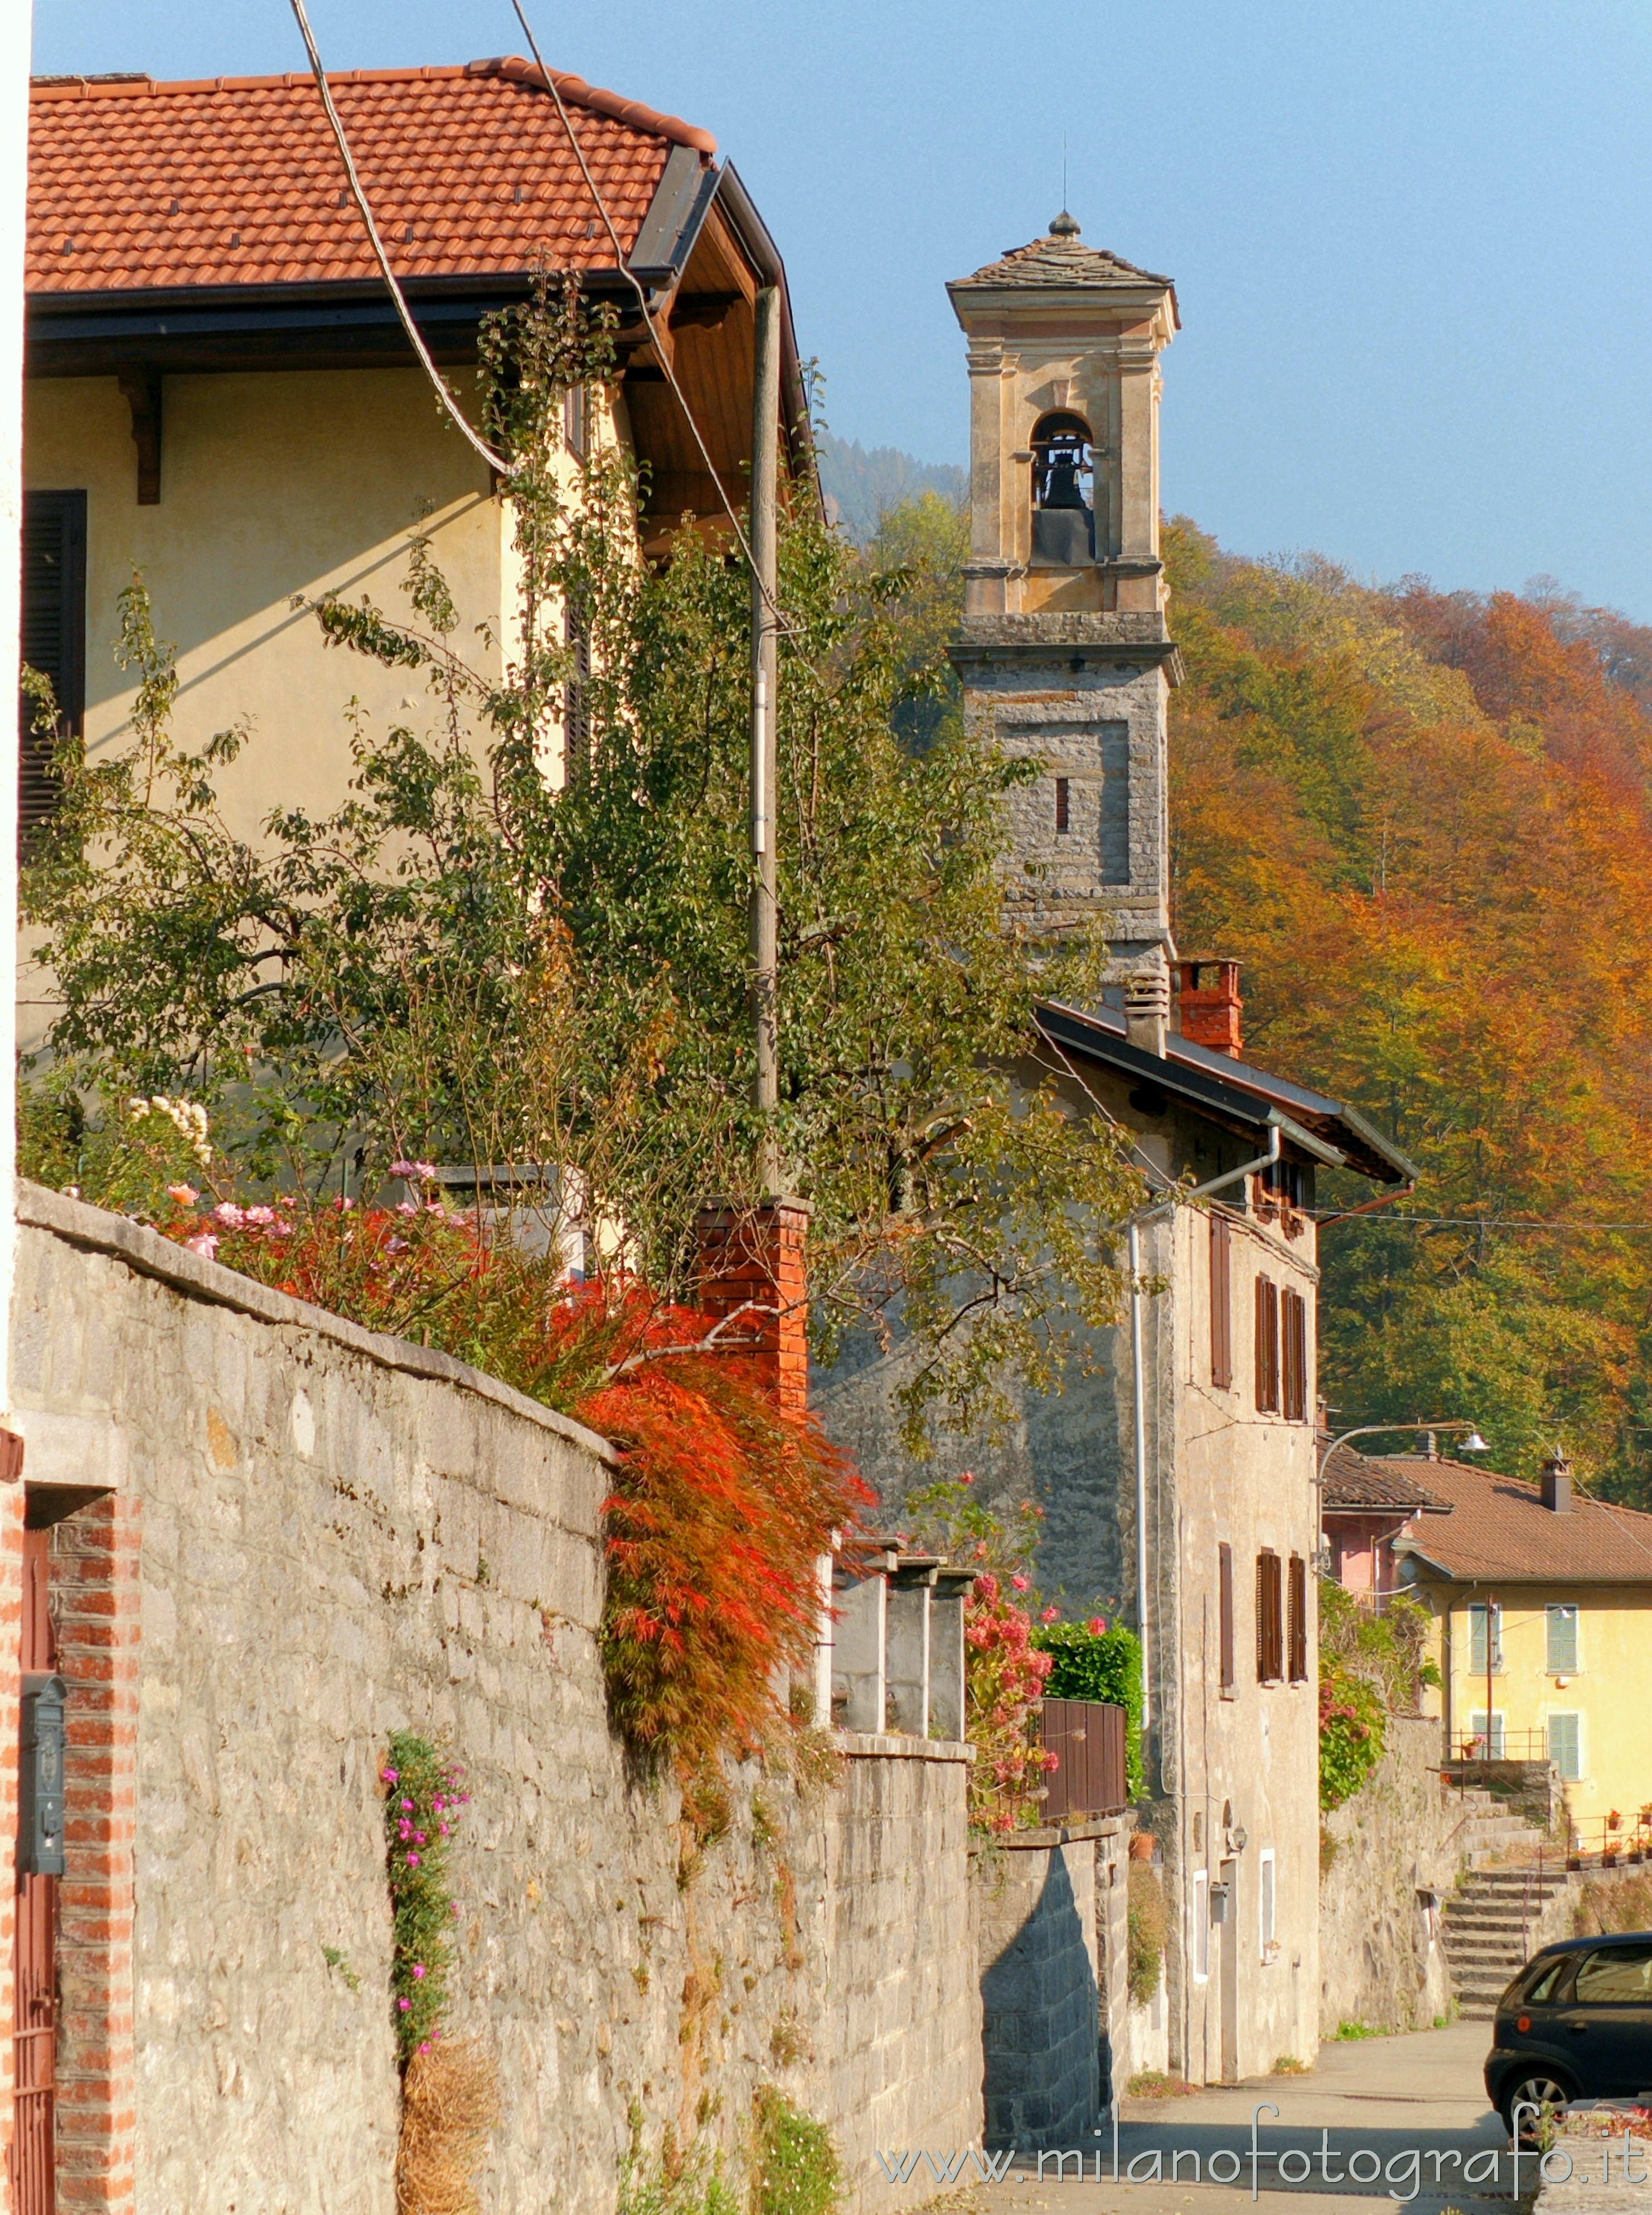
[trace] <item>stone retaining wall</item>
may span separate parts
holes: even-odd
[[[1454,1886],[1461,1855],[1459,1809],[1441,1794],[1439,1777],[1439,1724],[1422,1718],[1390,1717],[1383,1758],[1361,1791],[1324,1819],[1323,1830],[1337,1850],[1320,1881],[1320,2036],[1332,2039],[1343,2020],[1396,2030],[1428,2027],[1448,2012],[1452,1985],[1438,1928],[1438,1905]]]
[[[858,2199],[878,2145],[962,2147],[980,2138],[980,2015],[968,1896],[963,1747],[847,1740],[839,1783],[809,1794],[752,1764],[731,1778],[725,1836],[707,1840],[688,1824],[675,1787],[637,1779],[607,1724],[600,1660],[602,1440],[453,1360],[327,1318],[118,1219],[25,1186],[15,1317],[15,1395],[34,1505],[57,1512],[53,1576],[75,1593],[112,1494],[129,1547],[138,1684],[135,1780],[131,1839],[76,1844],[64,1898],[93,1877],[126,1900],[132,1969],[66,2031],[69,2052],[126,2040],[136,2118],[135,2184],[124,2187],[107,2164],[99,2206],[390,2214],[398,2095],[388,2001],[390,1942],[378,1776],[389,1731],[410,1727],[445,1741],[468,1768],[471,1804],[457,1852],[456,2027],[483,2037],[499,2065],[502,2107],[480,2196],[499,2215],[611,2215],[633,2109],[650,2147],[703,2133],[734,2158],[746,2144],[754,2092],[770,2083],[834,2127]],[[92,1773],[86,1751],[70,1756],[70,1835]],[[98,1663],[83,1656],[72,1698],[89,1715]]]

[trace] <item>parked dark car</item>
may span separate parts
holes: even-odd
[[[1488,2095],[1512,2131],[1516,2104],[1558,2109],[1576,2100],[1652,2098],[1652,1930],[1575,1939],[1544,1948],[1526,1965],[1499,1999],[1484,2076]],[[1522,2118],[1522,2132],[1530,2135],[1531,2118]]]

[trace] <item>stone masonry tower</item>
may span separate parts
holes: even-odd
[[[964,623],[952,657],[963,680],[966,727],[982,743],[1043,762],[1043,775],[1012,793],[1012,901],[1031,927],[1055,935],[1101,911],[1109,915],[1117,979],[1134,980],[1131,1012],[1164,1026],[1170,960],[1166,788],[1166,700],[1180,666],[1166,629],[1159,531],[1159,355],[1179,326],[1172,283],[1082,243],[1078,224],[1063,212],[1048,234],[947,287],[967,340],[971,390],[971,536]]]

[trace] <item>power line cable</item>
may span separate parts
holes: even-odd
[[[1346,1214],[1337,1218],[1340,1221],[1359,1221],[1371,1227],[1381,1227],[1386,1223],[1404,1224],[1422,1227],[1461,1227],[1481,1230],[1541,1230],[1601,1235],[1652,1230],[1652,1221],[1584,1223],[1498,1218],[1434,1218],[1405,1213],[1359,1218]]]
[[[544,60],[521,0],[511,0],[514,9],[546,86],[554,101],[586,185],[612,243],[618,269],[634,291],[646,328],[655,334],[656,317],[646,291],[625,256],[612,217],[593,176],[555,78]],[[676,377],[668,347],[656,339],[654,350],[670,388],[676,397],[754,580],[776,623],[786,629],[774,598],[760,576],[750,543],[714,463],[694,414]]]
[[[498,453],[477,433],[464,415],[428,352],[393,270],[356,167],[344,127],[336,109],[303,0],[290,1],[303,38],[315,83],[343,163],[352,195],[363,219],[379,267],[391,294],[405,332],[449,417],[491,469],[506,477],[513,474],[514,465]]]

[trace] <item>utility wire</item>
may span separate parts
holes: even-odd
[[[617,267],[635,292],[646,328],[654,333],[657,321],[646,291],[626,258],[611,215],[593,176],[555,78],[545,63],[521,0],[512,0],[514,10],[566,132],[584,180],[612,243]],[[678,402],[757,588],[779,628],[786,629],[774,598],[759,574],[749,540],[713,462],[697,421],[677,379],[670,359],[669,345],[662,345],[656,339],[655,352],[668,383]]]
[[[493,450],[471,426],[437,370],[411,314],[388,256],[355,165],[345,131],[336,108],[302,0],[290,0],[306,47],[313,75],[344,166],[352,194],[363,219],[378,265],[391,294],[404,330],[450,420],[492,470],[508,477],[515,466]]]
[[[1355,1218],[1349,1215],[1337,1218],[1340,1222],[1359,1220],[1374,1228],[1387,1223],[1404,1224],[1423,1227],[1459,1227],[1484,1230],[1537,1230],[1571,1232],[1585,1235],[1607,1235],[1635,1231],[1652,1232],[1652,1221],[1584,1223],[1492,1218],[1437,1218],[1405,1214],[1392,1214],[1382,1217]]]

